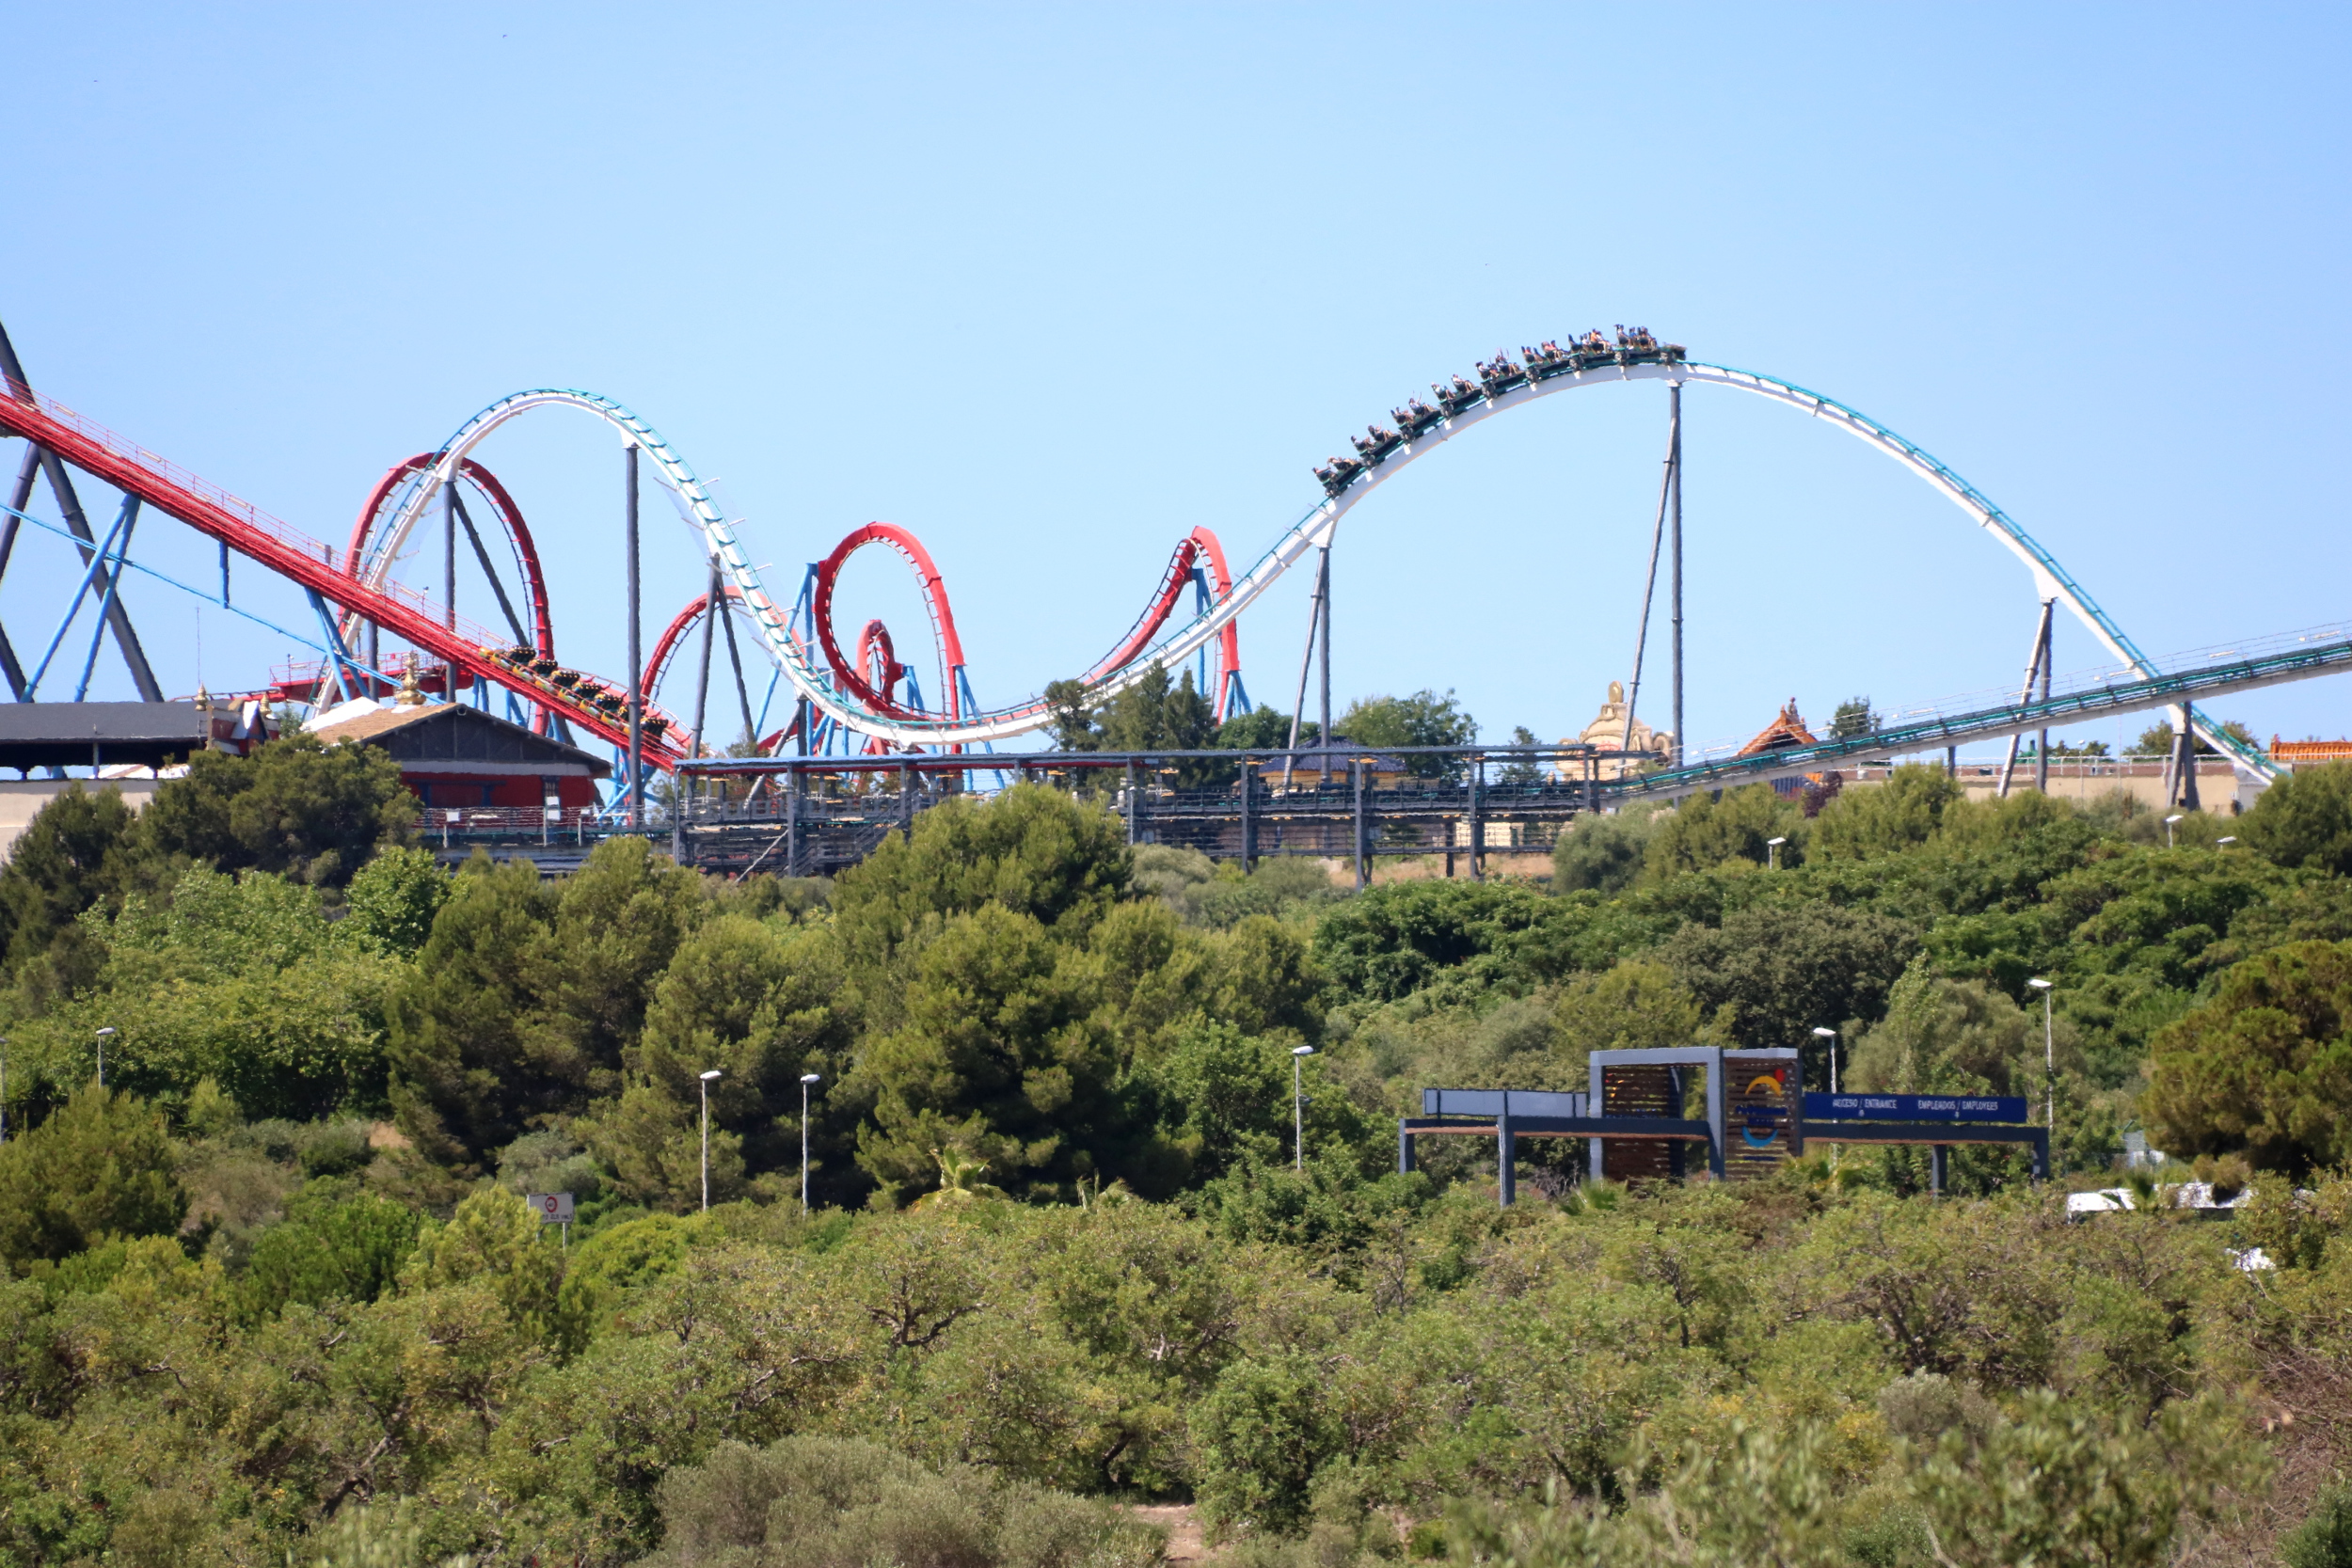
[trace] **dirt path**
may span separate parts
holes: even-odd
[[[1208,1556],[1203,1540],[1203,1531],[1193,1505],[1136,1505],[1128,1510],[1137,1518],[1166,1528],[1169,1535],[1167,1559],[1170,1563],[1196,1563],[1204,1561]]]

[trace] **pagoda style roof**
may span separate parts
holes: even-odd
[[[1772,722],[1736,753],[1740,756],[1749,756],[1772,751],[1814,745],[1819,740],[1805,725],[1799,713],[1796,701],[1793,696]]]

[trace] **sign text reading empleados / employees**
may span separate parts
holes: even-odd
[[[2027,1117],[2026,1101],[2021,1097],[1948,1095],[1839,1094],[1809,1092],[1804,1095],[1804,1115],[1810,1120],[1839,1120],[2025,1122]]]

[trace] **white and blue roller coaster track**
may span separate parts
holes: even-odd
[[[1145,677],[1155,664],[1173,668],[1202,649],[1308,553],[1331,543],[1345,514],[1408,464],[1501,413],[1549,395],[1583,387],[1638,381],[1720,386],[1783,403],[1851,434],[1918,475],[2027,566],[2040,600],[2061,602],[2117,660],[2145,679],[2162,673],[2045,547],[1971,484],[1926,451],[1856,410],[1795,384],[1760,373],[1683,359],[1669,350],[1577,356],[1546,365],[1532,364],[1460,402],[1360,466],[1281,536],[1216,605],[1094,681],[1091,690],[1105,697]],[[569,406],[599,417],[640,448],[742,599],[766,647],[784,675],[817,711],[843,725],[899,746],[944,746],[1007,739],[1045,727],[1052,719],[1041,700],[959,718],[909,718],[875,714],[838,688],[790,627],[788,608],[767,592],[736,527],[682,457],[646,422],[614,400],[585,391],[544,388],[519,392],[493,403],[464,424],[408,489],[389,525],[375,533],[359,576],[378,587],[417,523],[471,450],[501,424],[537,407]],[[2265,755],[2190,710],[2196,732],[2242,768],[2267,776],[2276,770]]]

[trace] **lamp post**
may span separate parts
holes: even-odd
[[[2228,846],[2238,842],[2236,835],[2224,835],[2217,840],[2217,849],[2225,850]]]
[[[0,1037],[0,1145],[4,1145],[7,1139],[6,1048],[9,1042],[6,1037]]]
[[[707,1097],[709,1084],[722,1076],[722,1070],[713,1069],[703,1072],[699,1075],[701,1083],[701,1206],[704,1212],[707,1212],[709,1202],[708,1182],[708,1138],[709,1129]]]
[[[1293,1049],[1294,1073],[1295,1169],[1303,1173],[1303,1060],[1315,1053],[1315,1048],[1303,1045]]]
[[[1830,1092],[1835,1096],[1838,1091],[1838,1068],[1836,1048],[1837,1031],[1829,1027],[1816,1026],[1810,1031],[1814,1037],[1823,1041],[1828,1054]]]
[[[2051,1011],[2054,982],[2045,978],[2035,977],[2028,980],[2028,985],[2042,993],[2045,1013],[2045,1085],[2046,1088],[2045,1127],[2055,1133],[2055,1088],[2054,1029]]]
[[[808,1131],[809,1099],[812,1087],[820,1081],[821,1074],[808,1073],[800,1077],[803,1099],[803,1108],[801,1121],[801,1175],[802,1203],[804,1215],[810,1212],[809,1194],[809,1135]]]
[[[103,1087],[103,1050],[106,1039],[116,1035],[118,1031],[112,1026],[100,1027],[96,1032],[96,1080],[99,1086]]]
[[[1777,836],[1768,840],[1768,870],[1777,870],[1777,849],[1788,842],[1787,836]]]
[[[2167,842],[2168,849],[2174,847],[2174,826],[2185,818],[2183,814],[2167,815],[2163,819],[2167,832]]]

